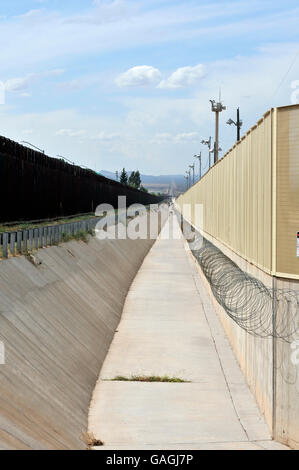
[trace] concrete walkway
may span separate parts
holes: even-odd
[[[160,236],[145,260],[127,296],[122,318],[104,365],[94,393],[89,416],[89,431],[106,444],[101,449],[285,449],[287,448],[271,440],[267,427],[244,380],[195,265],[183,239],[175,216],[171,215]],[[110,381],[118,375],[129,377],[136,375],[164,375],[181,378],[191,383],[149,383]],[[163,239],[169,228],[169,223],[173,223],[176,240]]]

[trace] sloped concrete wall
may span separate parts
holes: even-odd
[[[80,434],[86,431],[88,410],[92,392],[121,315],[127,292],[145,256],[155,240],[98,240],[94,238],[87,243],[75,241],[38,251],[37,258],[42,264],[36,266],[24,257],[14,258],[0,262],[0,340],[4,342],[6,351],[6,365],[0,365],[0,449],[84,449],[85,445],[80,439]]]

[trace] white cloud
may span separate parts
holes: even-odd
[[[8,79],[5,83],[5,90],[8,92],[14,92],[19,93],[23,96],[29,96],[31,95],[27,92],[32,83],[46,77],[56,77],[61,75],[66,71],[63,69],[54,69],[50,70],[40,73],[31,73],[24,77],[20,77]]]
[[[173,135],[170,133],[157,133],[154,138],[151,142],[154,143],[167,143],[173,140]]]
[[[56,135],[60,136],[75,137],[81,137],[85,135],[87,131],[83,130],[65,129],[61,129],[56,132]]]
[[[82,2],[82,8],[78,8],[78,13],[74,14],[64,10],[45,8],[39,11],[32,11],[18,17],[9,17],[1,23],[0,42],[5,45],[1,57],[1,69],[6,70],[12,67],[51,61],[67,56],[69,61],[72,57],[86,56],[91,53],[100,53],[113,50],[121,51],[129,47],[135,48],[145,45],[166,43],[172,41],[177,43],[182,40],[196,41],[200,38],[220,41],[224,38],[231,37],[236,41],[251,34],[262,39],[275,31],[275,39],[283,37],[288,41],[296,35],[299,13],[299,8],[287,8],[283,11],[280,2],[251,0],[223,1],[219,9],[219,2],[182,1],[178,2],[160,2],[141,0],[137,2],[133,0],[115,0],[113,1],[96,1],[92,7],[90,2]],[[17,36],[20,40],[16,41]]]
[[[205,68],[203,64],[199,64],[195,66],[189,66],[178,68],[175,72],[171,74],[169,78],[160,82],[158,86],[160,88],[171,88],[173,89],[187,87],[191,87],[197,85],[201,79],[205,76]]]
[[[115,79],[115,83],[116,83],[118,87],[143,87],[155,85],[161,78],[161,73],[157,68],[150,66],[145,65],[143,66],[136,66],[128,70]]]
[[[18,92],[22,93],[29,89],[28,88],[33,78],[33,75],[28,75],[27,77],[19,78],[14,78],[10,79],[5,82],[5,90],[9,92]]]
[[[23,14],[19,15],[18,14],[15,18],[25,19],[26,18],[31,18],[36,16],[40,14],[43,11],[40,9],[32,9]]]
[[[198,142],[200,138],[200,137],[199,133],[195,132],[188,132],[184,133],[181,133],[177,134],[174,138],[175,142],[179,143],[190,142]]]
[[[154,138],[151,141],[151,143],[162,144],[169,143],[173,144],[178,143],[190,143],[197,142],[200,140],[200,136],[198,132],[189,132],[173,134],[165,132],[166,133],[160,133],[156,134]]]
[[[22,132],[22,134],[27,135],[32,135],[33,134],[33,130],[31,129],[24,129]]]
[[[103,131],[102,131],[96,135],[95,136],[94,138],[97,140],[104,142],[110,142],[120,138],[120,134],[115,133],[111,133]]]

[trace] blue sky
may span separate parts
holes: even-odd
[[[0,79],[5,89],[5,104],[0,105],[0,118],[1,134],[18,141],[27,140],[44,149],[52,156],[63,155],[71,160],[98,170],[135,169],[154,174],[184,173],[194,154],[203,149],[206,165],[207,153],[200,141],[214,135],[214,124],[209,102],[210,98],[217,98],[221,87],[222,98],[227,109],[221,116],[220,144],[224,152],[234,143],[235,129],[224,124],[229,117],[235,118],[236,107],[240,106],[244,125],[242,131],[248,130],[269,107],[290,104],[299,85],[299,39],[298,35],[299,7],[297,0],[273,1],[240,0],[236,1],[171,0],[2,0],[0,6],[1,73]]]

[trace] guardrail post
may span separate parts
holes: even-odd
[[[39,247],[39,229],[37,228],[38,229],[34,229],[34,248],[37,250]]]
[[[20,255],[22,252],[22,246],[23,232],[19,231],[17,233],[17,251]]]
[[[57,224],[55,227],[55,242],[58,243],[59,243],[59,227]]]
[[[23,233],[23,248],[24,252],[27,252],[28,248],[28,230],[24,230]]]
[[[3,233],[2,236],[2,254],[3,258],[8,258],[8,233]]]
[[[47,227],[46,230],[46,244],[48,247],[51,243],[51,232],[50,227]]]
[[[43,227],[40,227],[38,230],[39,244],[39,248],[42,248],[43,246]]]
[[[15,253],[15,248],[16,234],[17,233],[13,232],[11,233],[10,234],[10,251],[13,256]]]
[[[29,251],[32,251],[33,247],[33,230],[31,229],[29,229]]]

